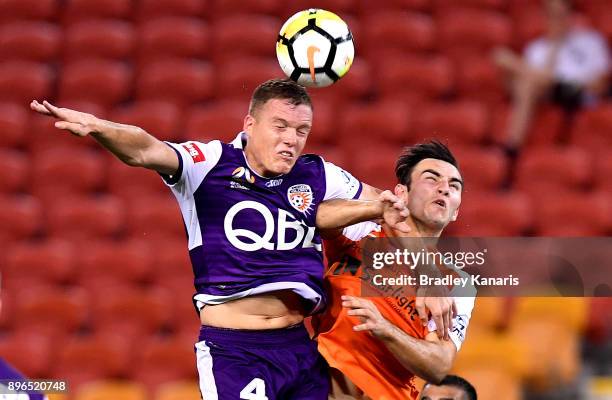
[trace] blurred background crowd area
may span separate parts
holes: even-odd
[[[52,120],[34,114],[27,106],[32,99],[46,100],[112,120],[141,126],[156,137],[169,141],[232,139],[241,128],[251,91],[262,81],[282,75],[273,47],[281,24],[295,12],[313,6],[311,1],[253,0],[4,0],[0,1],[0,191],[0,261],[3,277],[0,322],[0,355],[32,377],[69,379],[78,400],[155,398],[161,400],[198,398],[193,346],[199,325],[191,303],[192,277],[179,211],[174,199],[154,172],[125,167],[89,138],[81,139],[55,129]],[[315,110],[314,127],[306,150],[321,154],[366,182],[385,188],[393,186],[393,166],[402,146],[433,137],[449,144],[458,159],[466,185],[459,220],[448,228],[448,233],[467,236],[606,236],[612,233],[612,105],[605,95],[597,104],[570,111],[546,102],[536,111],[524,142],[515,154],[508,153],[504,143],[512,101],[503,72],[494,64],[493,49],[503,46],[520,54],[528,43],[546,31],[546,17],[541,2],[528,0],[326,0],[315,4],[338,14],[348,22],[356,41],[356,59],[347,76],[330,88],[311,90]],[[565,399],[610,397],[612,315],[609,299],[506,299],[478,298],[466,345],[457,358],[457,371],[476,383],[483,399]],[[606,39],[612,38],[612,5],[606,0],[576,0],[572,23],[597,30]]]

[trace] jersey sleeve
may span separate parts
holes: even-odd
[[[449,333],[450,339],[455,345],[458,351],[460,350],[462,345],[465,340],[466,335],[475,300],[475,297],[456,297],[454,298],[457,310],[457,314],[453,319],[453,324]],[[437,329],[435,321],[431,318],[428,323],[428,331],[432,332]]]
[[[324,162],[326,184],[326,188],[324,200],[335,199],[357,199],[361,193],[362,187],[362,183],[345,170],[329,162]]]
[[[214,167],[218,162],[221,156],[222,150],[221,142],[215,140],[208,143],[193,141],[178,143],[164,142],[174,150],[177,155],[179,162],[179,166],[177,172],[172,176],[160,174],[164,182],[172,189],[175,194],[184,196],[189,195],[196,191],[206,176]]]

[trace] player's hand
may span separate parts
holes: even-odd
[[[33,100],[30,105],[31,109],[41,114],[57,118],[59,120],[55,123],[55,127],[61,129],[65,129],[77,136],[84,137],[94,131],[93,128],[96,117],[90,114],[66,108],[59,108],[44,100],[42,104],[35,100]]]
[[[393,328],[393,325],[383,317],[372,301],[354,296],[343,295],[341,298],[343,307],[348,309],[348,315],[359,317],[362,323],[353,327],[353,331],[369,331],[375,336],[379,338],[384,338],[389,336]]]
[[[403,200],[388,190],[385,190],[379,195],[379,199],[382,203],[383,209],[383,219],[390,227],[403,233],[408,233],[412,230],[405,220],[410,214]]]
[[[440,296],[441,293],[433,293],[431,288],[419,288],[417,291],[415,306],[423,326],[427,325],[429,318],[429,312],[436,325],[436,331],[439,339],[449,340],[449,332],[452,328],[452,322],[457,313],[455,301],[453,297],[447,296]]]

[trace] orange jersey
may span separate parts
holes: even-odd
[[[361,242],[342,236],[324,243],[329,264],[325,276],[325,287],[328,297],[328,307],[324,313],[313,320],[313,326],[317,335],[319,350],[331,367],[338,369],[371,398],[377,400],[417,399],[419,392],[416,386],[415,375],[404,367],[386,348],[380,341],[367,332],[355,332],[352,328],[360,323],[358,317],[349,316],[346,309],[342,307],[340,296],[344,295],[361,296]],[[383,317],[413,337],[424,339],[428,331],[421,323],[414,305],[415,297],[364,297],[374,303]],[[374,229],[369,236],[384,237],[383,233]],[[376,224],[368,223],[368,229],[376,228]]]

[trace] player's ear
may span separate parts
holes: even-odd
[[[397,183],[394,189],[394,194],[399,197],[402,197],[406,195],[407,193],[407,188],[405,185]]]
[[[249,114],[247,114],[244,119],[243,124],[243,131],[249,134],[250,136],[252,128],[255,122],[255,121],[254,117]]]
[[[458,207],[453,213],[450,220],[454,222],[455,221],[457,220],[459,212],[459,211]]]

